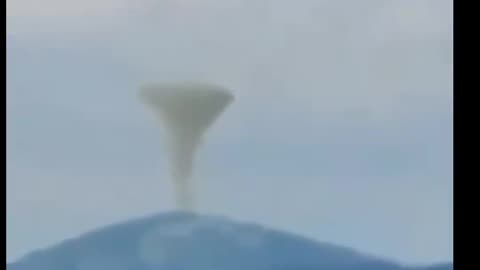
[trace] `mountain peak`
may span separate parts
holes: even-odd
[[[399,265],[355,252],[354,250],[325,243],[320,243],[295,235],[270,229],[259,225],[236,222],[225,217],[204,215],[185,212],[172,212],[159,214],[105,227],[65,241],[50,248],[34,252],[7,266],[9,270],[68,270],[72,269],[85,270],[107,269],[124,270],[184,270],[193,269],[198,270],[215,269],[238,270],[251,269],[268,270],[272,269],[289,270],[337,269],[342,270],[384,270],[407,269]],[[440,269],[453,269],[442,265]]]

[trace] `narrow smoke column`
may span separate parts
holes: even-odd
[[[167,131],[170,163],[172,179],[174,184],[177,207],[185,211],[193,211],[194,206],[193,201],[194,196],[192,186],[190,180],[192,173],[195,153],[204,134],[207,129],[233,100],[231,93],[225,89],[214,85],[203,83],[183,82],[179,83],[146,85],[141,88],[140,93],[141,98],[154,112],[162,121]]]

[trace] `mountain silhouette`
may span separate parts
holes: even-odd
[[[223,217],[210,216],[179,212],[173,212],[156,215],[106,227],[63,242],[50,248],[36,251],[7,266],[7,270],[158,270],[327,270],[442,270],[453,269],[452,263],[427,267],[408,267],[360,253],[352,249],[330,244],[313,241],[293,234],[278,231],[253,224],[245,224],[233,221]]]

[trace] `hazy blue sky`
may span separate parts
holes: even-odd
[[[134,0],[99,0],[77,1],[51,0],[8,0],[8,66],[7,255],[12,260],[33,249],[43,247],[102,225],[173,208],[171,186],[168,181],[162,131],[136,98],[138,86],[143,82],[182,79],[210,80],[231,89],[236,94],[236,101],[209,132],[207,141],[199,154],[195,179],[198,189],[198,205],[202,212],[226,215],[239,220],[256,222],[408,263],[424,263],[452,260],[452,0],[295,0],[168,0],[162,1]]]

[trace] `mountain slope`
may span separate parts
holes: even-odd
[[[8,265],[8,270],[106,270],[110,269],[121,270],[186,270],[190,269],[201,270],[214,269],[243,270],[247,269],[304,270],[322,269],[341,270],[383,270],[408,269],[399,265],[357,253],[353,250],[328,244],[315,242],[298,236],[268,229],[255,225],[238,223],[222,218],[181,213],[170,213],[153,216],[107,227],[64,242],[51,248],[34,252],[14,263]],[[454,269],[450,264],[437,267],[423,268],[430,270]]]

